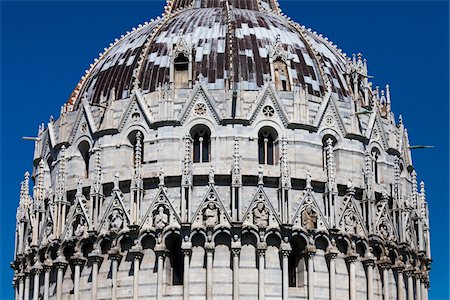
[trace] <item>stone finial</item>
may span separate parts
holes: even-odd
[[[159,186],[160,188],[165,186],[165,178],[164,171],[163,167],[160,167],[158,175],[159,179]]]
[[[82,185],[83,181],[81,177],[78,180],[77,187],[76,196],[78,197],[82,196]]]
[[[411,196],[412,202],[409,204],[413,207],[415,207],[417,204],[418,186],[417,181],[417,174],[415,170],[413,170],[411,174],[412,188],[412,194]]]
[[[215,181],[214,175],[215,177],[214,170],[214,166],[211,164],[210,166],[208,178],[209,179],[208,182],[211,186],[212,185],[216,182]]]
[[[353,183],[351,179],[349,179],[347,185],[347,193],[352,194],[356,193],[355,192],[355,188]]]
[[[307,170],[306,171],[306,188],[309,192],[310,191],[312,190],[311,179],[311,174],[309,169]]]
[[[113,190],[117,191],[120,190],[119,187],[119,174],[117,171],[114,175],[114,186]]]
[[[263,186],[264,185],[263,176],[264,178],[263,171],[263,170],[261,166],[259,166],[258,173],[258,184],[259,186]]]

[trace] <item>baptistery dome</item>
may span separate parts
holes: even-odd
[[[91,65],[61,109],[60,117],[39,126],[35,147],[32,175],[26,173],[21,186],[17,218],[15,258],[13,264],[16,299],[127,299],[406,299],[426,299],[429,285],[430,251],[428,211],[424,183],[418,181],[411,157],[407,131],[400,116],[397,121],[392,111],[389,85],[384,89],[372,88],[366,60],[359,54],[349,58],[326,38],[296,23],[282,13],[276,0],[177,0],[167,2],[163,16],[135,28],[110,45]],[[30,176],[34,183],[33,192],[28,191]]]

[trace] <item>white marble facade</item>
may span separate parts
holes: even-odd
[[[167,83],[146,91],[136,75],[129,93],[117,94],[114,88],[97,103],[86,86],[92,86],[88,75],[83,78],[69,102],[62,107],[60,117],[40,126],[36,140],[32,174],[26,173],[21,186],[17,215],[14,286],[17,299],[304,299],[428,299],[430,252],[428,211],[424,183],[418,182],[411,158],[407,132],[401,118],[397,121],[390,109],[390,92],[372,88],[367,76],[367,64],[360,55],[350,60],[325,38],[309,31],[289,20],[276,7],[263,1],[254,10],[283,20],[303,37],[324,89],[320,94],[293,80],[295,73],[289,46],[275,33],[267,65],[271,77],[259,86],[247,89],[239,78],[218,88],[205,75],[195,76],[191,45],[179,43],[170,54],[183,53],[188,57],[185,68],[177,69],[177,59],[172,59]],[[170,3],[163,17],[133,31],[128,35],[145,30],[148,38],[146,46],[150,49],[158,29],[186,11],[205,8],[185,7],[176,1]],[[321,54],[331,52],[338,56],[344,94],[336,93],[327,59]],[[97,61],[106,61],[127,40],[127,35],[114,44]],[[33,191],[29,190],[29,179],[34,179]],[[226,37],[234,30],[230,21]]]

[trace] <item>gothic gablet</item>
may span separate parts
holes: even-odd
[[[402,120],[391,111],[391,96],[388,84],[383,90],[372,86],[366,60],[359,54],[348,57],[325,37],[298,24],[282,13],[276,0],[169,0],[161,17],[132,29],[109,46],[91,65],[61,109],[60,117],[39,126],[35,146],[32,174],[26,173],[21,186],[17,217],[13,283],[16,299],[207,299],[369,299],[427,299],[431,258],[428,212],[424,182],[419,183],[412,163],[407,131]]]

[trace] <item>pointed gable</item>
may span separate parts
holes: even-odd
[[[378,109],[373,113],[372,114],[368,124],[365,135],[368,140],[369,140],[369,145],[371,142],[375,142],[383,146],[386,151],[389,148],[388,141]]]
[[[268,82],[263,86],[261,91],[257,99],[253,112],[250,113],[250,124],[254,123],[258,116],[263,116],[261,117],[266,118],[269,116],[277,115],[285,127],[287,127],[289,123],[289,118],[288,120],[287,114],[283,106],[277,96],[276,92],[273,87],[273,85]],[[264,108],[269,107],[273,107],[273,112],[267,112],[267,109]]]
[[[354,197],[354,192],[348,192],[344,197],[338,214],[339,218],[337,223],[341,231],[351,234],[357,234],[363,236],[367,236],[367,230],[365,226],[365,223],[363,219],[358,206]]]
[[[347,136],[347,131],[345,125],[341,116],[337,105],[331,95],[327,93],[322,102],[316,115],[313,125],[317,128],[319,132],[327,128],[332,128],[343,136]]]
[[[133,90],[133,93],[129,102],[118,124],[118,130],[121,131],[129,126],[133,124],[142,123],[143,120],[147,126],[150,127],[154,121],[151,115],[151,113],[142,95],[139,90]]]
[[[97,230],[101,234],[105,233],[103,232],[113,231],[117,232],[125,228],[125,226],[130,224],[130,217],[125,206],[123,201],[123,197],[122,193],[118,187],[114,187],[111,198],[107,205],[102,216],[101,221]]]
[[[74,125],[73,124],[72,130],[69,136],[69,143],[72,144],[82,136],[86,136],[90,139],[97,130],[96,126],[94,121],[90,110],[89,105],[84,103],[86,101],[82,101],[83,104],[77,113]]]
[[[208,115],[212,118],[219,124],[223,120],[216,105],[214,98],[209,93],[206,87],[199,80],[194,87],[190,96],[188,100],[182,109],[180,113],[179,120],[181,124],[184,124],[189,117],[193,115],[197,117],[202,116]]]
[[[81,237],[85,235],[90,227],[90,219],[87,213],[86,207],[85,206],[86,202],[86,198],[82,194],[80,189],[77,193],[74,205],[70,208],[64,229],[63,235],[62,236],[64,240],[69,239],[73,237]]]
[[[44,218],[44,221],[41,228],[40,233],[39,239],[38,239],[41,244],[45,244],[49,242],[54,236],[54,231],[53,233],[54,225],[54,209],[53,204],[48,204],[47,207]]]
[[[376,214],[374,230],[380,237],[387,241],[392,241],[396,239],[398,235],[397,232],[396,227],[394,227],[390,214],[387,201],[380,201],[376,206]]]
[[[256,229],[260,228],[261,229],[279,228],[281,223],[282,223],[280,218],[265,192],[263,187],[259,186],[256,193],[254,197],[243,216],[243,227],[252,227]]]
[[[302,229],[306,230],[321,229],[328,229],[329,227],[328,223],[316,201],[313,195],[311,190],[308,189],[303,197],[300,202],[294,214],[292,219],[293,229]]]
[[[150,205],[141,222],[141,228],[145,230],[156,230],[166,228],[179,228],[181,223],[181,219],[178,213],[177,213],[164,188],[160,188],[157,194]]]
[[[231,218],[223,202],[220,198],[218,193],[213,184],[211,184],[191,220],[192,228],[196,228],[211,227],[215,228],[218,227],[222,227],[229,228],[231,225]]]

